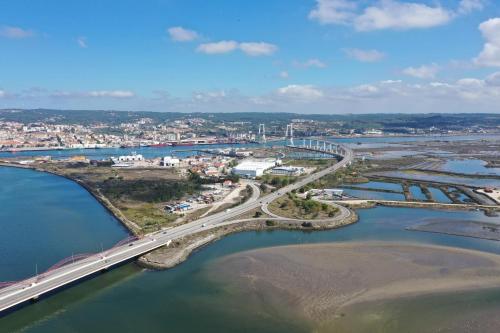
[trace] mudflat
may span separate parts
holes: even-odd
[[[249,294],[256,294],[269,305],[285,307],[311,320],[323,322],[342,315],[342,309],[363,303],[459,291],[464,291],[500,287],[500,256],[482,252],[449,247],[403,243],[381,242],[349,242],[321,244],[284,246],[267,248],[238,253],[219,259],[208,267],[209,277]]]

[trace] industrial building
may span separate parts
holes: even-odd
[[[306,170],[302,167],[286,166],[280,166],[273,168],[271,171],[272,174],[277,175],[296,176],[303,174]]]
[[[165,157],[164,157],[161,163],[162,166],[167,167],[177,167],[180,165],[180,161],[178,158],[174,158],[171,156],[167,156]]]
[[[249,178],[253,178],[262,176],[266,170],[270,169],[276,166],[276,160],[246,160],[241,163],[232,169],[232,173],[239,176]]]

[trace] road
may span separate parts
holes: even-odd
[[[334,165],[305,177],[296,182],[258,199],[260,191],[254,189],[252,197],[244,203],[229,210],[205,217],[189,223],[150,234],[139,240],[109,250],[79,261],[66,265],[44,275],[36,276],[0,289],[0,312],[32,299],[36,299],[41,295],[90,275],[107,269],[131,259],[135,258],[165,245],[169,245],[171,241],[180,238],[202,231],[214,228],[229,223],[225,222],[261,206],[266,205],[288,192],[298,189],[328,174],[348,165],[353,159],[353,151],[343,146],[344,158]],[[252,188],[257,185],[251,184]]]

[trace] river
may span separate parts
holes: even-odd
[[[205,279],[205,270],[215,260],[229,254],[255,248],[289,244],[368,240],[396,240],[456,246],[500,254],[500,242],[419,232],[406,231],[405,227],[428,219],[441,218],[462,220],[466,219],[498,223],[498,218],[489,218],[478,212],[455,212],[420,209],[379,207],[374,209],[360,211],[360,220],[357,224],[337,230],[317,232],[276,231],[262,232],[246,232],[227,237],[197,252],[186,262],[171,270],[159,272],[143,270],[131,263],[29,306],[0,319],[0,332],[107,332],[111,331],[130,332],[146,331],[151,332],[218,332],[222,331],[297,332],[308,331],[308,325],[288,316],[286,312],[277,311],[270,317],[271,308],[264,311],[235,296],[222,286]],[[52,255],[52,249],[57,240],[39,249],[39,257]],[[102,217],[115,228],[115,222],[109,219],[105,211],[101,211]],[[100,228],[110,228],[104,225],[97,225],[95,232],[99,233]],[[14,253],[19,250],[12,246],[7,253]],[[58,234],[63,238],[70,235]],[[94,204],[89,200],[89,208]],[[115,236],[121,236],[119,231]]]
[[[138,332],[142,331],[153,332],[305,332],[311,329],[308,323],[298,320],[282,309],[258,307],[233,291],[206,278],[206,271],[217,259],[240,251],[278,245],[372,240],[403,241],[452,246],[500,254],[500,242],[447,235],[410,231],[406,227],[432,219],[473,220],[500,224],[498,217],[487,217],[481,212],[448,211],[408,208],[379,207],[359,211],[360,220],[356,224],[336,230],[316,232],[283,231],[247,232],[229,236],[195,253],[184,263],[170,270],[159,272],[144,270],[133,264],[128,264],[0,318],[0,332]],[[106,248],[128,235],[122,226],[83,189],[73,182],[60,177],[24,169],[0,168],[0,281],[18,279],[34,274],[36,265],[40,271],[72,253],[99,251],[101,245]],[[500,305],[500,292],[488,294],[488,301]],[[440,299],[444,308],[451,306],[446,300]],[[407,315],[416,307],[408,307]]]

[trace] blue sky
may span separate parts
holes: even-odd
[[[1,0],[0,5],[0,107],[177,111],[251,111],[325,113],[416,112],[500,112],[500,17],[500,6],[495,0],[427,1],[380,0],[275,0],[271,1],[187,0],[53,1]]]

